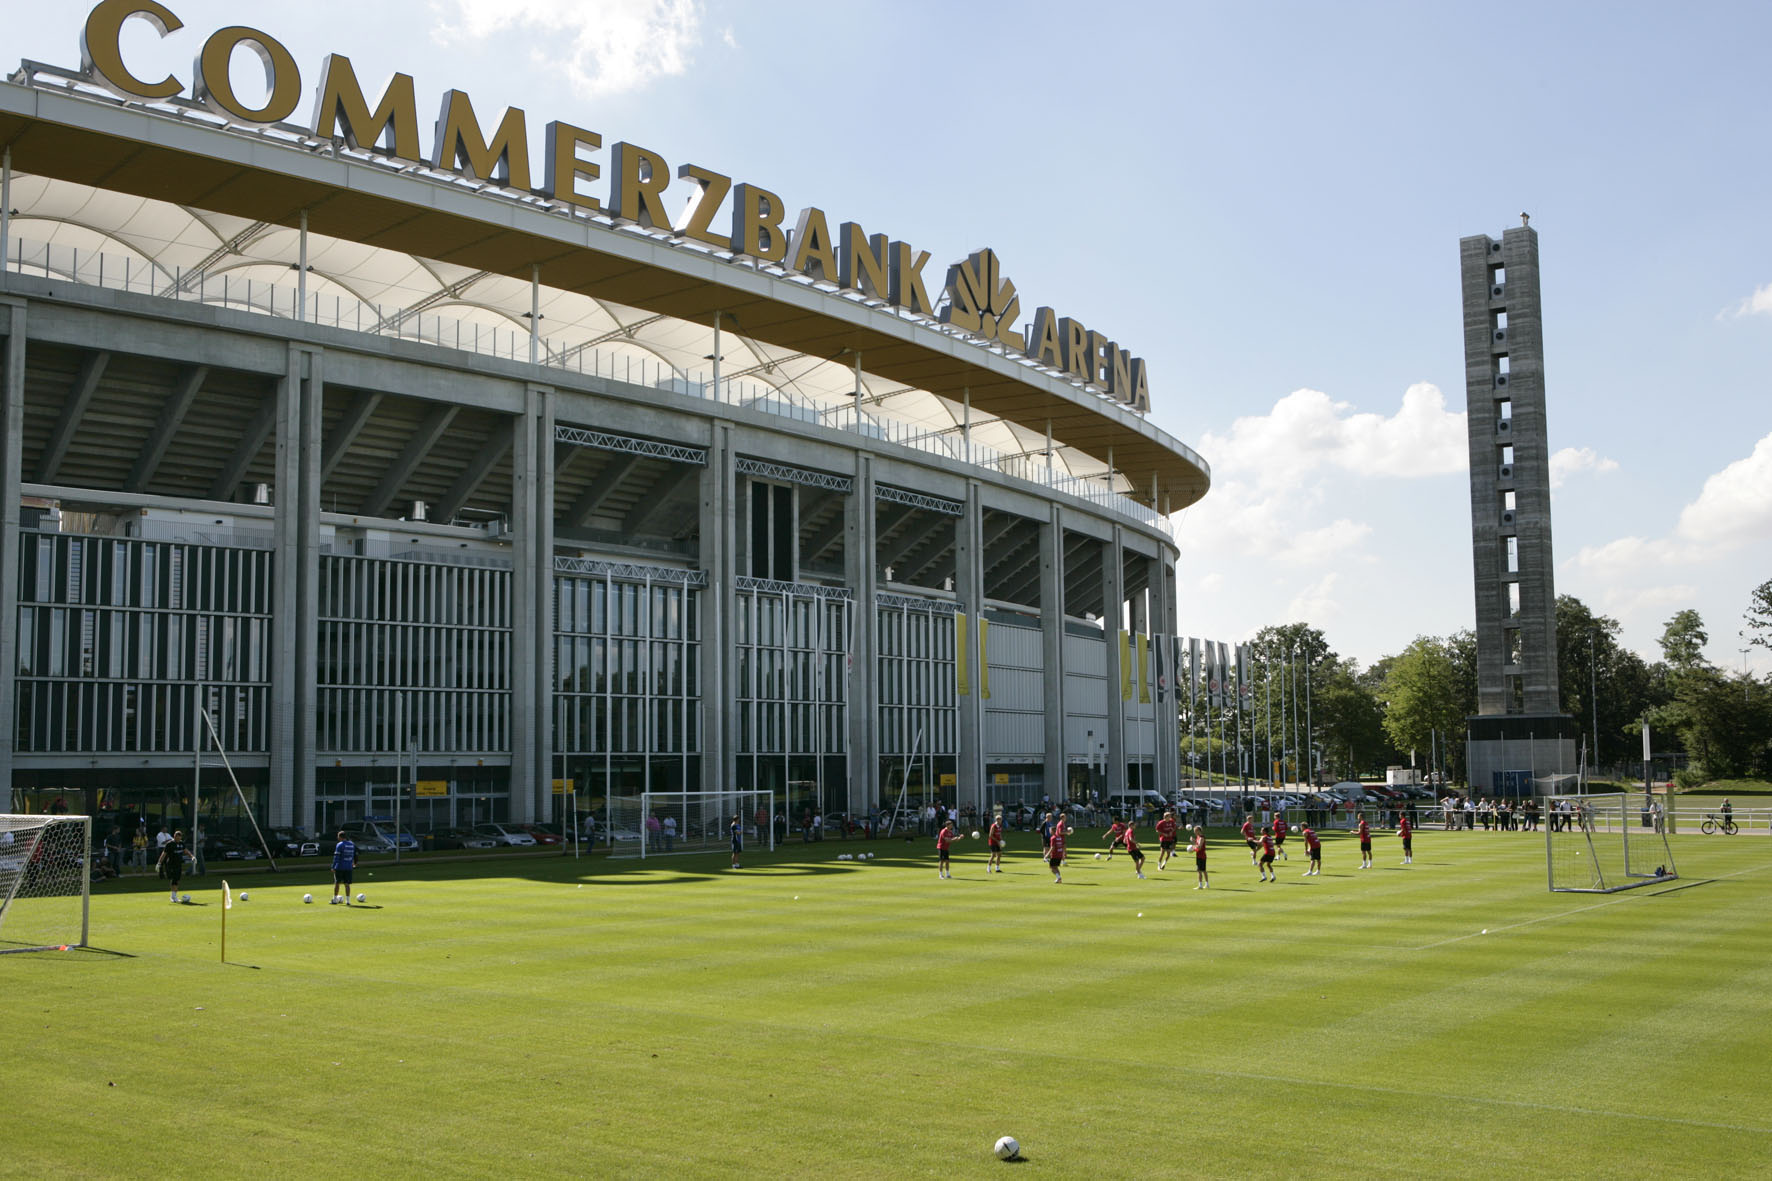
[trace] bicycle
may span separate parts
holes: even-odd
[[[1706,835],[1712,835],[1720,830],[1726,835],[1735,835],[1739,830],[1739,826],[1729,817],[1719,818],[1713,814],[1707,816],[1701,825],[1701,832]]]

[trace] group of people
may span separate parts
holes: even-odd
[[[1275,860],[1289,860],[1286,843],[1290,830],[1283,814],[1275,814],[1270,823],[1258,824],[1253,816],[1245,818],[1240,831],[1262,882],[1279,881]],[[1070,841],[1076,830],[1057,809],[1049,809],[1038,827],[1043,842],[1042,859],[1049,865],[1055,884],[1061,884]],[[1137,879],[1145,878],[1146,855],[1138,837],[1137,819],[1114,819],[1105,835],[1106,851],[1095,856],[1110,860],[1122,850],[1130,857]],[[1159,849],[1157,870],[1167,870],[1184,830],[1171,808],[1154,825]],[[955,843],[966,838],[949,818],[935,836],[939,878],[952,878],[951,858]],[[1209,889],[1206,840],[1202,826],[1188,828],[1188,851],[1193,854],[1198,880],[1194,889]],[[1001,873],[1005,831],[1002,816],[993,819],[985,836],[988,852],[986,873]],[[1321,836],[1307,822],[1299,828],[1308,860],[1303,876],[1320,876],[1322,868]],[[1355,827],[1361,854],[1361,869],[1374,868],[1372,831],[1368,819],[1362,816]],[[1402,848],[1402,864],[1413,864],[1413,823],[1406,814],[1399,817],[1396,831]],[[740,843],[735,819],[734,864],[736,869]]]
[[[1539,802],[1534,796],[1521,799],[1461,797],[1450,795],[1440,801],[1446,830],[1474,830],[1480,825],[1485,831],[1538,831],[1541,817]],[[1549,817],[1552,830],[1556,831],[1563,818],[1553,809]]]

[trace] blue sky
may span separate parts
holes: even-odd
[[[1622,621],[1626,644],[1652,657],[1665,619],[1686,606],[1703,613],[1719,665],[1741,668],[1739,632],[1750,589],[1772,575],[1772,192],[1765,57],[1772,7],[1742,4],[1170,4],[740,3],[735,0],[392,0],[300,6],[170,0],[187,27],[163,43],[139,26],[126,44],[133,60],[188,74],[201,39],[226,24],[251,23],[286,43],[312,86],[324,53],[346,53],[369,86],[398,69],[416,76],[422,111],[451,86],[469,91],[484,119],[506,103],[524,107],[533,127],[556,117],[717,170],[933,251],[936,265],[994,246],[1028,306],[1047,302],[1148,359],[1154,419],[1213,463],[1215,491],[1183,517],[1182,631],[1228,641],[1297,618],[1323,628],[1335,649],[1364,662],[1472,624],[1457,239],[1507,229],[1531,212],[1542,259],[1557,588]],[[4,57],[75,64],[86,5],[7,4]]]

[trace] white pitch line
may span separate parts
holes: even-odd
[[[1621,895],[1600,902],[1557,914],[1544,916],[1504,926],[1486,929],[1489,934],[1512,930],[1539,923],[1558,920],[1589,911],[1634,900],[1629,895]],[[1483,938],[1482,932],[1457,936],[1411,949],[1415,951],[1426,951],[1469,939]],[[1720,880],[1772,868],[1772,862],[1724,874],[1702,879],[1708,881]],[[1683,879],[1673,878],[1674,883]]]

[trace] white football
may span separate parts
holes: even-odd
[[[1291,832],[1295,834],[1299,833],[1300,829],[1298,825],[1294,824],[1296,825],[1291,826]]]
[[[356,896],[356,901],[363,904],[366,900],[366,895],[360,892]]]
[[[1019,1143],[1014,1137],[1004,1136],[997,1141],[994,1147],[994,1152],[998,1159],[1006,1161],[1014,1159],[1019,1155]]]
[[[971,839],[980,839],[981,835],[978,830],[974,830],[971,834]]]
[[[244,891],[239,895],[239,899],[242,903],[248,901],[250,895]]]
[[[312,894],[304,894],[302,897],[302,902],[311,904],[313,900]]]
[[[190,896],[187,894],[182,894],[179,901],[183,904],[190,904]]]
[[[1103,855],[1099,853],[1094,853],[1094,860],[1101,860]]]

